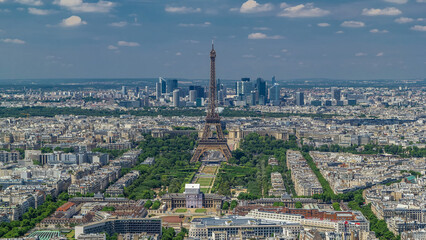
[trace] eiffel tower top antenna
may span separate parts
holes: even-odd
[[[219,116],[216,112],[216,100],[217,88],[216,83],[215,64],[216,52],[214,49],[214,43],[212,39],[212,49],[210,53],[211,67],[210,72],[210,76],[209,97],[209,106],[208,113],[206,119],[208,121],[215,120],[215,123],[216,122],[220,121]]]

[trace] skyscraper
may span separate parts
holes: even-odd
[[[241,87],[242,95],[248,96],[249,94],[250,96],[251,91],[253,90],[253,86],[251,82],[249,81],[241,81]]]
[[[296,105],[301,106],[305,105],[304,104],[304,93],[302,92],[296,92]]]
[[[189,91],[194,90],[198,91],[197,92],[196,98],[204,98],[205,96],[204,92],[204,88],[200,86],[196,86],[192,85],[190,86],[189,87]]]
[[[190,90],[189,93],[189,101],[191,102],[195,102],[197,98],[197,91],[195,90]]]
[[[122,86],[121,93],[124,97],[125,96],[127,95],[127,87],[126,86]]]
[[[178,80],[176,79],[167,79],[166,89],[166,93],[171,93],[176,89],[178,88]]]
[[[156,93],[155,95],[157,100],[159,100],[161,96],[162,92],[161,91],[161,84],[162,83],[158,82],[156,84]]]
[[[166,90],[167,86],[166,81],[164,78],[160,77],[159,76],[159,81],[160,85],[161,93],[166,93]]]
[[[179,89],[175,89],[173,92],[173,107],[180,107],[180,93]]]
[[[264,104],[267,94],[267,92],[266,81],[261,78],[257,78],[256,83],[256,87],[258,96],[257,97],[259,104]],[[262,99],[264,100],[261,100]]]
[[[279,101],[280,97],[280,88],[279,84],[275,83],[273,86],[268,89],[269,102],[270,100],[271,104],[273,101]]]
[[[340,101],[341,99],[341,90],[336,87],[332,87],[331,89],[332,95],[335,100]]]
[[[272,78],[272,86],[276,84],[276,79],[274,75]]]

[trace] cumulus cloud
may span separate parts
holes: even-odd
[[[35,6],[39,6],[43,5],[43,2],[40,0],[14,0],[14,2],[26,5]]]
[[[412,22],[415,20],[412,18],[405,17],[401,17],[396,19],[395,18],[395,22],[400,24]]]
[[[384,53],[382,52],[380,52],[375,55],[378,57],[380,57],[384,55]]]
[[[253,13],[264,12],[273,10],[273,5],[269,3],[261,4],[254,0],[248,0],[242,4],[239,10],[242,13]]]
[[[416,25],[412,27],[409,29],[416,31],[426,31],[426,26],[418,25]]]
[[[78,26],[87,24],[88,23],[84,21],[78,16],[73,15],[73,16],[68,17],[70,18],[63,19],[60,25],[63,27],[76,27]]]
[[[388,30],[382,30],[376,29],[372,29],[371,28],[370,33],[388,33]]]
[[[181,6],[183,7],[178,7],[166,6],[165,10],[166,12],[175,13],[182,13],[180,14],[189,13],[196,13],[201,12],[201,8],[196,8]]]
[[[128,23],[125,21],[121,21],[119,22],[114,22],[109,24],[110,26],[115,27],[123,27],[127,26]]]
[[[335,33],[339,34],[343,34],[344,32],[340,30]]]
[[[177,56],[181,56],[183,54],[180,52],[176,52],[175,56],[176,55]]]
[[[322,27],[328,27],[331,25],[328,23],[318,23],[317,26]]]
[[[365,23],[364,22],[356,21],[345,21],[340,25],[343,27],[348,27],[355,28],[364,27],[365,25]]]
[[[270,36],[263,33],[259,33],[260,32],[256,33],[252,33],[248,35],[248,39],[254,39],[252,40],[263,39],[282,39],[283,37],[284,36],[276,35]]]
[[[30,8],[28,8],[28,12],[31,14],[36,15],[48,15],[52,13],[52,11],[44,9]]]
[[[113,45],[109,45],[107,48],[107,49],[112,50],[116,50],[119,48]]]
[[[98,13],[108,13],[116,4],[112,2],[100,0],[100,1],[93,3],[87,3],[82,1],[84,0],[55,0],[54,3],[62,7],[68,8],[70,10],[74,12]]]
[[[177,25],[180,27],[207,27],[211,25],[211,23],[209,22],[206,22],[202,23],[181,23]]]
[[[367,56],[367,53],[361,52],[359,52],[355,54],[356,57]]]
[[[287,5],[288,4],[281,5],[281,9],[282,7],[283,9],[278,15],[278,16],[283,17],[298,18],[311,17],[321,17],[329,14],[331,12],[330,11],[315,7],[313,3],[309,3],[305,4],[300,4],[292,7]]]
[[[362,10],[362,15],[369,16],[377,16],[384,15],[391,16],[400,15],[402,12],[398,9],[394,7],[386,7],[388,8],[381,9],[377,9],[373,8],[369,9],[365,8]]]
[[[13,39],[7,38],[5,39],[0,39],[1,42],[15,44],[24,44],[27,43],[23,40],[19,39]]]
[[[136,42],[119,41],[118,41],[117,44],[118,46],[129,47],[135,47],[140,46],[140,44]]]
[[[385,0],[383,1],[397,4],[404,4],[408,2],[408,0]]]
[[[282,49],[281,52],[286,53],[288,52],[288,49]]]

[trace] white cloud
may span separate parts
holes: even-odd
[[[291,6],[284,2],[280,4],[280,8],[285,8]]]
[[[166,12],[175,13],[196,13],[201,12],[201,8],[196,8],[181,6],[183,7],[176,7],[166,6],[165,10]]]
[[[371,28],[370,33],[388,33],[388,30],[382,30],[376,29],[372,29]]]
[[[270,28],[266,27],[253,27],[253,30],[260,31],[267,31],[272,30]]]
[[[55,0],[54,3],[62,7],[68,8],[70,10],[74,12],[98,13],[108,13],[116,4],[112,2],[100,0],[100,1],[93,3],[87,3],[82,1],[84,0]]]
[[[239,10],[242,13],[253,13],[264,12],[273,10],[273,5],[269,3],[261,4],[257,3],[257,1],[253,0],[248,0],[242,4]]]
[[[202,23],[181,23],[177,25],[180,27],[207,27],[211,25],[211,23],[209,22],[206,22]]]
[[[251,54],[246,54],[241,56],[244,58],[255,58],[255,56]]]
[[[418,25],[416,25],[410,28],[411,30],[420,31],[426,31],[426,26]]]
[[[131,47],[135,47],[140,46],[140,44],[136,42],[119,41],[118,41],[117,44],[118,46]]]
[[[63,19],[60,25],[64,27],[74,27],[87,24],[88,23],[84,21],[78,16],[73,15],[73,16],[68,17],[70,18]]]
[[[362,10],[362,15],[369,16],[375,16],[386,15],[391,16],[400,15],[402,12],[398,9],[394,7],[386,7],[388,8],[381,9],[377,9],[373,8],[369,9],[365,8]]]
[[[43,3],[41,0],[14,0],[14,2],[26,5],[36,6],[40,6],[44,4]]]
[[[248,35],[248,39],[255,39],[253,40],[262,39],[282,39],[283,37],[284,36],[276,35],[271,36],[261,33],[252,33]]]
[[[281,52],[286,53],[288,52],[288,49],[282,49]]]
[[[359,52],[354,55],[358,57],[364,56],[367,56],[367,54],[362,52]]]
[[[107,48],[107,49],[112,50],[116,50],[119,48],[113,45],[109,45]]]
[[[412,22],[415,20],[412,18],[405,17],[401,17],[396,19],[395,18],[395,22],[400,24]]]
[[[378,57],[380,57],[384,55],[384,53],[382,52],[380,52],[375,55]]]
[[[340,25],[343,27],[348,27],[355,28],[364,27],[365,25],[365,23],[364,22],[356,21],[345,21]]]
[[[19,44],[23,44],[27,43],[23,40],[19,39],[13,39],[8,38],[4,39],[1,39],[0,41],[6,43]]]
[[[343,34],[344,32],[340,30],[335,33],[339,34]]]
[[[296,6],[290,7],[286,4],[287,5],[282,5],[283,10],[278,15],[278,16],[283,17],[297,18],[310,17],[321,17],[329,14],[331,12],[330,11],[315,7],[313,3],[308,3],[306,4],[300,4]]]
[[[193,44],[197,44],[200,42],[197,40],[186,40],[185,42]]]
[[[331,25],[328,23],[318,23],[317,25],[320,27],[328,27]]]
[[[180,52],[176,52],[175,56],[176,55],[177,56],[181,56],[183,54]]]
[[[125,21],[121,21],[119,22],[114,22],[109,24],[110,26],[115,27],[123,27],[127,26],[128,23]]]
[[[397,4],[405,4],[409,1],[407,0],[385,0],[383,1]]]
[[[43,9],[32,8],[28,8],[28,12],[31,14],[36,15],[47,15],[53,13],[49,10]]]

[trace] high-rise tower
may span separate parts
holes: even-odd
[[[210,58],[211,62],[209,91],[209,103],[207,111],[206,121],[203,130],[202,137],[198,143],[198,145],[192,157],[191,162],[197,162],[200,158],[204,152],[211,150],[220,151],[226,159],[226,161],[230,159],[232,155],[222,130],[219,114],[216,110],[217,93],[217,89],[215,71],[215,63],[216,53],[212,42],[212,49],[210,53]],[[214,129],[212,132],[212,128]]]

